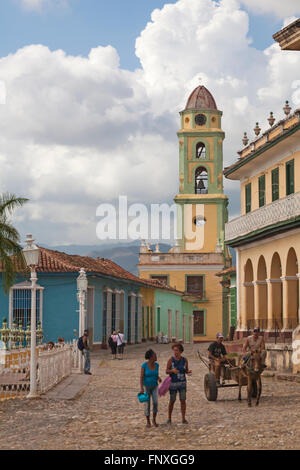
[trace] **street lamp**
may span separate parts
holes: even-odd
[[[79,300],[80,307],[79,324],[79,336],[82,336],[84,332],[84,328],[85,304],[86,293],[88,288],[88,281],[85,270],[82,268],[80,271],[79,276],[77,279],[78,301]]]
[[[79,313],[79,337],[83,336],[85,324],[85,302],[86,294],[88,287],[88,281],[85,270],[82,268],[79,273],[77,280],[78,299],[80,308]],[[80,370],[82,370],[82,357],[80,354]]]
[[[38,396],[37,391],[37,376],[36,369],[37,365],[36,350],[36,287],[37,279],[36,268],[38,264],[39,260],[40,249],[33,243],[34,241],[31,235],[27,235],[26,245],[23,251],[24,258],[27,265],[31,271],[31,338],[31,345],[30,368],[30,392],[27,398],[35,398]]]

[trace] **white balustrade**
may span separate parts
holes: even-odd
[[[293,194],[269,204],[245,215],[237,218],[227,223],[225,227],[225,240],[230,241],[256,231],[278,223],[283,222],[300,215],[300,192]]]
[[[72,357],[72,367],[74,370],[81,371],[82,367],[83,360],[82,359],[82,353],[78,348],[77,344],[78,340],[74,339],[76,340],[73,340]]]
[[[49,351],[40,352],[38,359],[38,389],[40,393],[45,393],[72,373],[73,361],[73,345],[66,344],[66,345],[55,348]]]

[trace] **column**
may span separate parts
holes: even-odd
[[[120,313],[119,324],[118,328],[121,332],[121,333],[125,334],[125,293],[122,289],[122,291],[120,291]]]
[[[176,340],[180,339],[179,338],[179,312],[180,311],[176,310],[175,317],[175,332]]]
[[[172,339],[172,310],[168,310],[168,338],[170,342]]]
[[[189,326],[189,343],[192,343],[193,342],[192,337],[193,339],[192,332],[192,320],[193,320],[192,316],[188,316]]]
[[[106,331],[104,331],[104,336],[106,339],[106,343],[107,343],[109,335],[111,334],[112,315],[112,290],[110,289],[106,289],[107,295],[107,314],[106,327]]]
[[[183,341],[185,344],[186,340],[186,316],[184,313],[183,318],[183,333],[182,338],[183,336]]]
[[[298,295],[297,288],[298,276],[283,276],[281,278],[283,286],[283,331],[290,331],[292,330],[298,314]]]
[[[131,293],[131,313],[130,311],[131,319],[131,344],[134,344],[135,342],[135,320],[136,302],[136,295],[135,293]]]
[[[120,328],[120,321],[121,303],[121,291],[115,291],[116,295],[116,315],[115,328],[117,332]]]
[[[143,334],[142,327],[143,324],[142,319],[142,299],[143,299],[141,294],[138,294],[138,343],[141,343],[142,341]]]

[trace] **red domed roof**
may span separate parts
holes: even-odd
[[[200,85],[192,92],[188,100],[185,110],[202,109],[210,109],[217,110],[216,102],[215,101],[212,95],[204,86]]]

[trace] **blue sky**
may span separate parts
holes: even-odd
[[[116,48],[120,56],[121,67],[132,70],[140,66],[139,61],[135,55],[135,40],[150,20],[152,11],[156,8],[161,8],[167,3],[176,3],[176,0],[112,0],[73,0],[68,8],[46,8],[42,11],[29,10],[22,7],[18,0],[1,0],[0,5],[0,57],[13,53],[18,49],[30,44],[42,44],[48,46],[51,50],[62,49],[68,54],[87,56],[92,47],[111,45]],[[253,39],[253,46],[261,50],[272,44],[272,34],[281,28],[282,21],[272,15],[266,16],[249,14],[250,22],[249,36]]]

